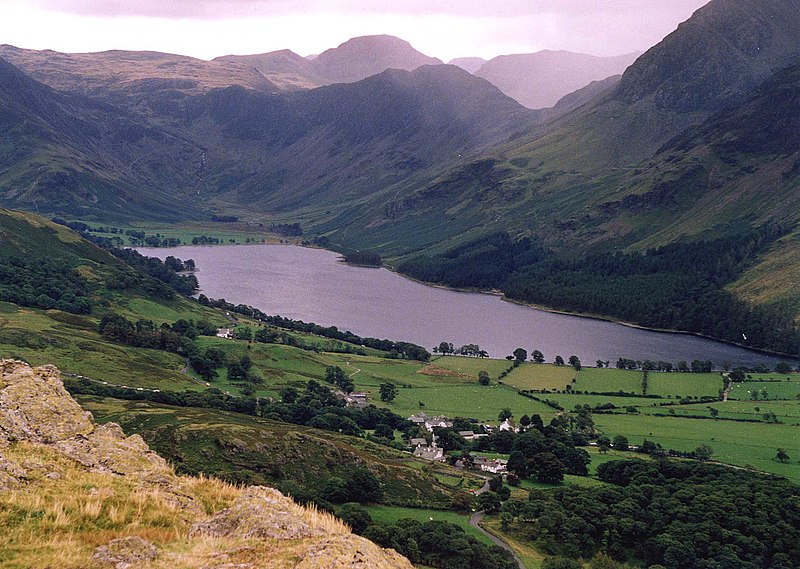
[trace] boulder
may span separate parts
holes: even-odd
[[[126,569],[144,561],[150,561],[156,558],[158,553],[155,545],[137,536],[130,536],[123,538],[115,539],[105,545],[98,547],[95,551],[92,558],[96,565],[105,566],[110,566],[116,569]]]

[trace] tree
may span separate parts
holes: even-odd
[[[535,363],[540,364],[544,363],[545,359],[545,358],[542,352],[538,350],[533,350],[532,355],[531,353],[531,358]]]
[[[573,355],[569,357],[569,364],[574,367],[576,371],[580,371],[581,369],[581,363],[579,359],[576,355]]]
[[[710,446],[703,444],[698,447],[694,450],[694,454],[696,459],[702,461],[706,461],[710,460],[713,454],[713,450]]]
[[[558,357],[557,355],[554,361],[554,362],[556,366],[561,366],[565,365],[564,359],[559,355]]]
[[[252,329],[248,326],[243,326],[239,325],[234,330],[234,338],[241,340],[248,340],[246,341],[252,340]]]
[[[397,395],[398,391],[397,387],[391,382],[380,384],[379,388],[380,392],[380,397],[382,401],[386,402],[390,402],[394,400]]]
[[[394,439],[394,429],[390,425],[383,423],[379,423],[375,428],[374,432],[375,436],[392,440]]]
[[[782,361],[777,363],[775,367],[775,371],[780,374],[787,374],[791,373],[792,369],[791,365],[784,361]]]
[[[473,498],[471,494],[465,491],[456,491],[453,495],[451,502],[451,509],[461,512],[469,512],[473,506]]]
[[[360,534],[372,523],[372,519],[368,511],[360,504],[353,502],[348,502],[339,507],[336,514],[343,522],[349,526],[354,533]]]
[[[777,453],[775,459],[780,462],[783,463],[789,462],[790,458],[785,449],[781,448],[777,448]]]
[[[602,360],[596,360],[596,367],[599,368],[603,368],[604,366],[604,361]]]
[[[478,372],[478,381],[480,385],[484,386],[488,386],[490,383],[490,378],[488,372],[482,370]]]
[[[513,413],[510,408],[505,408],[500,411],[498,418],[501,422],[511,418],[513,417]]]
[[[443,355],[451,354],[454,352],[454,348],[452,343],[445,342],[441,342],[438,347],[438,352]]]
[[[533,457],[533,471],[536,478],[540,483],[557,484],[563,482],[564,476],[564,469],[563,465],[555,455],[548,452],[538,454]]]
[[[515,361],[515,363],[519,364],[527,360],[528,355],[526,350],[520,347],[514,350],[513,354]]]
[[[523,414],[520,418],[520,425],[524,427],[528,427],[531,423],[531,419],[530,418],[527,414]]]
[[[488,514],[495,514],[501,511],[502,503],[499,495],[496,492],[488,491],[483,493],[478,497],[477,504],[478,509],[484,511]]]
[[[618,435],[614,437],[612,445],[614,449],[621,450],[629,450],[629,442],[628,438],[623,435]]]

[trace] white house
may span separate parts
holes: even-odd
[[[231,329],[227,328],[219,328],[216,334],[217,337],[229,339],[233,337],[233,335]]]

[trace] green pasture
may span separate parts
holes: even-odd
[[[678,399],[689,396],[696,397],[710,396],[718,397],[720,392],[724,387],[722,376],[718,373],[649,372],[647,393],[651,395],[658,395],[664,397],[670,397]]]
[[[626,435],[631,444],[638,445],[645,439],[660,443],[664,448],[690,452],[702,444],[708,444],[714,451],[714,460],[742,467],[751,466],[756,469],[781,475],[800,482],[800,427],[782,424],[750,423],[705,419],[692,419],[677,417],[657,417],[649,415],[597,414],[594,418],[596,426],[605,434],[612,438],[616,435]],[[774,458],[778,447],[785,448],[792,459],[791,463],[783,464],[776,462]]]
[[[385,405],[396,413],[406,417],[423,410],[427,415],[444,415],[452,417],[466,417],[492,423],[498,423],[498,413],[505,408],[511,409],[515,418],[519,418],[524,414],[539,414],[546,423],[555,416],[555,410],[542,403],[525,397],[506,387],[495,385],[484,387],[477,384],[471,385],[445,385],[420,388],[400,388],[395,400],[389,406],[375,400],[375,405]],[[425,406],[420,406],[420,401]]]
[[[538,364],[526,362],[513,369],[502,381],[520,390],[565,390],[567,386],[572,384],[578,372],[571,366],[557,366],[550,364]]]
[[[496,380],[501,373],[511,367],[511,362],[504,359],[495,359],[451,356],[432,357],[431,364],[435,366],[457,372],[464,375],[468,380],[477,381],[479,371],[486,371],[492,380]]]
[[[665,401],[662,399],[639,397],[627,397],[608,395],[593,395],[560,393],[555,394],[549,394],[535,395],[540,398],[556,402],[567,411],[573,411],[576,405],[588,405],[593,408],[599,405],[610,403],[619,409],[623,409],[630,406],[641,407],[653,406]]]
[[[750,401],[763,400],[796,400],[800,399],[800,381],[747,381],[749,382],[734,383],[729,395],[730,399]]]
[[[578,379],[573,389],[585,392],[617,392],[622,391],[628,393],[642,394],[642,386],[643,372],[639,371],[623,370],[608,368],[583,368],[578,374]]]

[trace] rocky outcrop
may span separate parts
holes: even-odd
[[[127,569],[138,563],[154,560],[157,556],[157,549],[155,545],[137,536],[130,536],[125,538],[121,538],[113,540],[106,545],[101,546],[96,549],[92,557],[93,561],[98,565],[105,566],[112,566],[116,569]]]
[[[326,569],[364,567],[379,569],[412,569],[410,562],[401,556],[350,533],[348,528],[334,517],[301,506],[271,487],[238,488],[213,479],[181,477],[137,435],[127,437],[114,422],[99,426],[65,390],[58,370],[50,366],[33,368],[19,361],[0,360],[0,513],[7,506],[23,512],[34,503],[37,513],[50,524],[16,528],[20,533],[1,543],[22,566],[42,566],[41,542],[52,548],[53,566],[64,568],[163,569],[182,566],[188,569]],[[24,558],[28,551],[37,551],[34,565]],[[106,544],[87,550],[88,543]],[[114,528],[111,535],[99,528]]]

